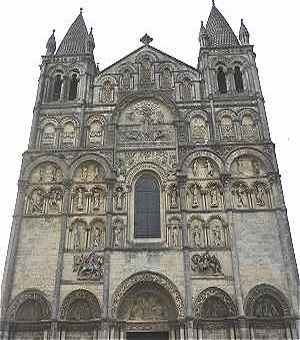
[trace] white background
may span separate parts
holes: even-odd
[[[201,20],[207,20],[211,7],[210,0],[154,0],[150,1],[140,0],[80,0],[65,1],[61,0],[37,1],[32,0],[22,1],[11,0],[1,4],[0,37],[1,54],[0,92],[1,104],[0,108],[1,116],[0,135],[1,157],[0,176],[1,180],[0,201],[1,213],[0,236],[0,277],[2,277],[14,207],[22,152],[26,150],[28,141],[39,72],[40,55],[44,54],[46,42],[55,27],[58,45],[71,24],[79,13],[79,7],[84,7],[84,17],[88,27],[93,26],[96,45],[95,54],[96,61],[100,63],[100,70],[108,66],[140,46],[139,38],[147,31],[154,39],[153,46],[191,65],[196,66],[199,51],[198,36]],[[299,33],[299,0],[278,1],[263,0],[216,0],[216,4],[237,34],[241,17],[244,18],[257,54],[257,64],[259,69],[272,138],[276,148],[297,260],[300,261],[300,218],[299,151],[300,147],[299,108],[296,104],[300,96]]]

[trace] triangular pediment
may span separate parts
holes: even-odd
[[[134,72],[138,72],[138,65],[142,62],[143,58],[150,58],[151,63],[155,64],[157,70],[161,65],[161,67],[169,65],[171,71],[176,72],[191,72],[194,78],[198,73],[197,69],[158,49],[149,45],[144,45],[130,53],[124,57],[120,59],[111,65],[101,70],[99,76],[101,77],[108,74],[119,74],[123,72],[125,68],[130,68]]]

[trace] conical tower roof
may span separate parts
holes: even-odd
[[[238,40],[232,29],[228,23],[225,18],[217,8],[213,1],[213,6],[209,17],[207,23],[206,29],[209,37],[210,45],[213,46],[218,46],[222,47],[229,46],[234,46],[239,45]]]
[[[73,54],[82,54],[86,53],[86,44],[88,37],[88,33],[82,14],[82,9],[79,15],[70,27],[67,33],[61,43],[57,51],[56,55]]]

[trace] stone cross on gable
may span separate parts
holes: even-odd
[[[151,38],[147,33],[139,40],[145,45],[148,46],[153,40],[152,36]]]

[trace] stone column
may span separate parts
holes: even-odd
[[[113,192],[115,183],[115,179],[108,179],[107,184],[108,192],[107,197],[106,232],[106,243],[104,253],[104,268],[103,279],[104,277],[103,286],[103,318],[109,317],[109,296],[110,276],[109,278],[110,270],[110,261],[112,242],[112,223],[113,201]]]
[[[71,193],[70,193],[72,185],[72,181],[69,179],[65,179],[64,184],[64,195],[62,212],[62,216],[60,236],[60,241],[59,245],[57,263],[56,271],[55,286],[52,301],[53,309],[52,318],[56,321],[59,317],[60,293],[60,288],[63,269],[64,252],[67,227]]]
[[[182,223],[182,234],[183,256],[184,275],[185,289],[185,298],[186,316],[190,319],[192,316],[192,299],[190,269],[190,257],[188,247],[188,230],[187,226],[186,205],[186,179],[187,181],[186,175],[181,173],[177,173],[180,202],[181,215]]]

